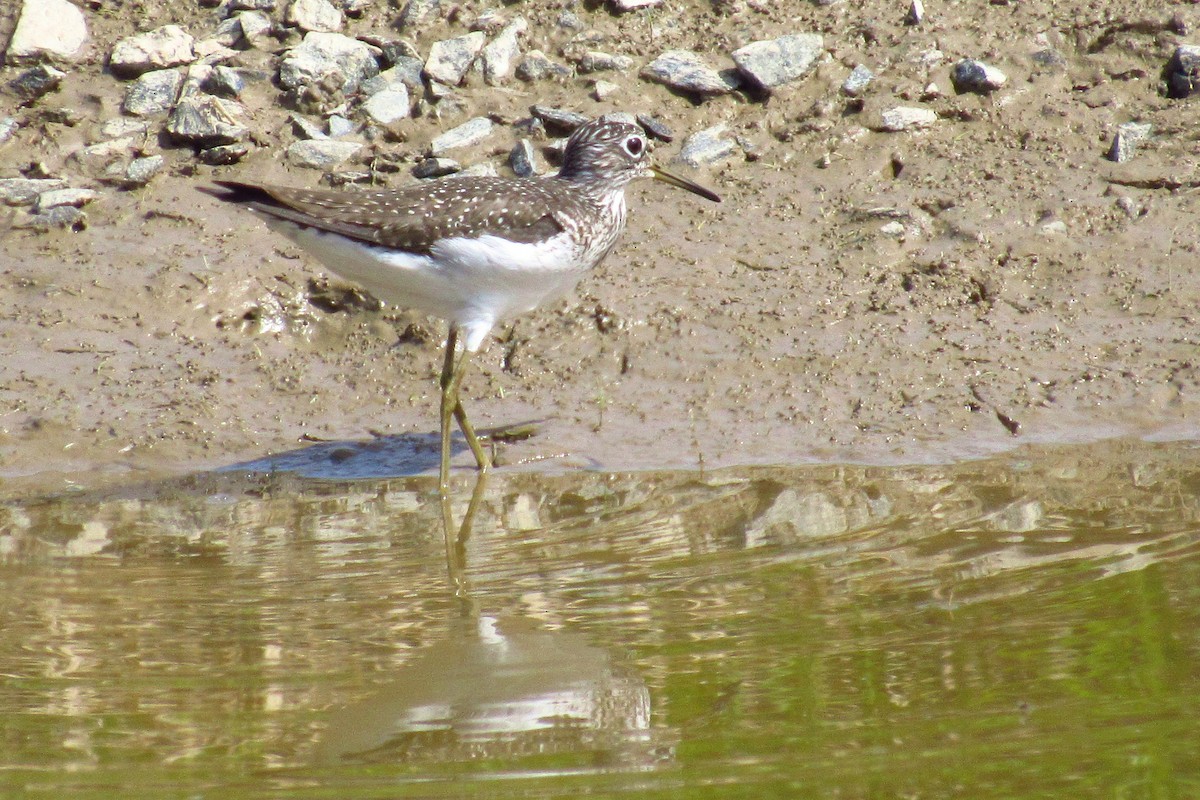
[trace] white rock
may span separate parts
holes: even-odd
[[[182,71],[175,69],[147,71],[127,87],[122,107],[125,112],[137,116],[150,116],[169,111],[177,100],[183,79]]]
[[[403,83],[397,83],[370,96],[363,105],[363,111],[373,120],[382,125],[386,125],[400,119],[406,118],[410,112],[410,99],[407,89]]]
[[[431,47],[429,56],[425,63],[425,73],[429,78],[450,86],[456,86],[460,84],[474,61],[485,45],[486,35],[479,30],[462,36],[437,42]]]
[[[694,168],[714,165],[731,158],[737,154],[739,147],[734,140],[726,138],[727,126],[722,123],[692,134],[685,140],[677,160]]]
[[[332,32],[340,30],[344,26],[344,21],[341,11],[326,0],[294,0],[289,5],[286,16],[286,20],[289,24],[294,25],[307,32],[311,31]]]
[[[281,63],[279,75],[280,83],[286,88],[295,88],[309,84],[335,72],[340,75],[343,91],[354,92],[362,82],[378,73],[378,66],[371,47],[355,39],[337,33],[311,32],[304,37],[303,42],[290,50]]]
[[[64,206],[80,207],[94,200],[99,195],[94,190],[78,188],[64,188],[44,192],[38,196],[33,209],[33,213],[42,213],[52,208]]]
[[[694,52],[682,50],[673,50],[665,52],[641,70],[641,77],[684,91],[705,95],[721,94],[731,92],[739,86],[736,70],[718,71],[707,64]]]
[[[195,57],[193,37],[177,25],[167,25],[152,31],[125,38],[117,43],[110,58],[110,69],[119,76],[135,76],[151,70],[163,69],[193,61]]]
[[[304,140],[295,142],[286,149],[288,159],[299,166],[321,169],[327,169],[343,162],[350,158],[364,146],[360,143],[326,139],[322,140]]]
[[[12,206],[21,206],[33,204],[41,194],[54,190],[66,188],[66,181],[59,179],[45,179],[5,178],[0,180],[0,203]]]
[[[497,34],[495,38],[483,49],[482,56],[483,73],[485,81],[488,85],[498,85],[508,80],[513,73],[514,61],[519,52],[519,37],[527,30],[527,21],[522,17],[517,17]]]
[[[489,136],[493,129],[493,123],[487,117],[477,117],[437,137],[432,141],[430,149],[432,155],[437,156],[449,150],[470,146],[476,144]]]
[[[930,126],[938,120],[937,114],[932,109],[911,107],[898,107],[882,112],[880,128],[885,131],[896,132],[917,128],[924,128]]]
[[[38,60],[47,54],[70,59],[78,53],[88,37],[86,22],[80,9],[66,0],[24,0],[18,21],[5,54],[6,63],[11,64]]]
[[[817,34],[795,34],[768,40],[754,42],[731,53],[731,57],[742,73],[761,89],[769,90],[795,80],[810,70],[824,51],[822,35]]]

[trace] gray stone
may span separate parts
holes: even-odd
[[[633,65],[633,60],[627,56],[611,54],[599,51],[586,51],[577,62],[578,72],[585,74],[603,71],[624,71],[630,69]]]
[[[905,24],[912,26],[920,25],[924,19],[925,12],[922,0],[911,0],[909,10],[905,18]]]
[[[354,122],[339,114],[333,114],[328,117],[327,121],[328,135],[331,137],[340,137],[348,135],[354,132],[356,127]]]
[[[463,177],[498,177],[498,172],[494,164],[490,162],[483,162],[481,163],[472,165],[463,169],[457,174]]]
[[[822,35],[817,34],[797,34],[752,43],[733,52],[731,56],[740,71],[757,87],[768,91],[795,80],[802,76],[810,70],[824,51]]]
[[[671,142],[673,139],[673,132],[668,126],[656,118],[646,114],[637,114],[636,119],[637,123],[653,138],[657,139],[664,142]]]
[[[70,154],[69,158],[74,162],[87,174],[97,176],[106,174],[115,164],[117,169],[122,170],[127,166],[134,148],[138,146],[135,137],[124,137],[118,139],[102,142],[77,149]]]
[[[245,88],[245,79],[241,72],[235,69],[221,65],[216,65],[203,84],[203,89],[215,95],[233,98],[239,97]]]
[[[1184,44],[1177,47],[1168,63],[1166,68],[1168,88],[1168,96],[1172,98],[1185,98],[1200,90],[1200,46]]]
[[[966,93],[988,94],[998,89],[1007,82],[1007,76],[997,68],[974,59],[962,59],[955,64],[951,72],[951,80],[957,92]]]
[[[355,39],[337,33],[311,32],[304,37],[303,43],[291,49],[280,64],[279,81],[285,88],[294,89],[331,77],[345,93],[355,92],[362,82],[378,74],[378,66],[371,47]]]
[[[323,140],[307,140],[295,142],[287,148],[286,155],[291,162],[299,166],[320,169],[326,169],[344,162],[352,157],[364,146],[359,143],[325,139]]]
[[[513,74],[513,63],[519,52],[519,38],[527,29],[527,21],[522,17],[518,16],[508,25],[504,27],[490,43],[485,46],[482,52],[482,64],[484,80],[489,85],[495,86],[506,82]]]
[[[895,132],[928,127],[938,120],[937,114],[932,109],[913,107],[898,107],[882,112],[879,128],[884,131]]]
[[[25,71],[18,75],[9,85],[13,92],[25,102],[29,103],[46,94],[57,89],[67,74],[51,66],[42,64]]]
[[[593,86],[592,91],[593,98],[599,102],[602,102],[620,91],[621,87],[613,82],[602,80],[597,80]]]
[[[262,47],[264,43],[275,41],[270,35],[273,28],[272,20],[265,12],[256,10],[246,10],[238,13],[235,18],[240,26],[241,40],[249,47]]]
[[[156,175],[160,172],[165,164],[165,159],[161,154],[133,159],[126,169],[124,175],[124,184],[129,187],[145,186]]]
[[[440,135],[433,140],[430,146],[431,155],[437,156],[454,149],[472,146],[484,140],[492,133],[493,127],[491,120],[485,117],[477,117]]]
[[[607,122],[616,122],[633,126],[637,126],[639,124],[636,117],[632,113],[619,111],[604,113],[598,118]]]
[[[864,65],[859,64],[852,70],[843,83],[841,87],[842,93],[850,97],[859,97],[874,78],[874,73]]]
[[[318,124],[299,114],[291,114],[289,119],[296,134],[304,139],[321,139],[328,138],[327,134]]]
[[[125,117],[117,117],[104,123],[101,128],[101,136],[106,139],[114,139],[133,136],[144,135],[148,132],[150,124],[146,119],[132,119]]]
[[[694,168],[710,166],[720,163],[733,157],[739,152],[739,146],[732,138],[725,138],[729,128],[722,123],[692,134],[684,142],[677,160]]]
[[[208,95],[193,95],[179,100],[168,119],[165,130],[174,141],[206,147],[239,142],[249,133],[248,128],[237,120],[244,110],[237,102]]]
[[[611,0],[611,4],[614,9],[619,12],[624,12],[661,5],[664,0]]]
[[[148,71],[128,86],[122,106],[124,112],[137,116],[151,116],[169,111],[174,105],[179,94],[183,79],[182,71],[175,69]]]
[[[422,76],[423,63],[420,59],[401,56],[396,59],[393,66],[363,83],[362,90],[365,94],[369,95],[387,88],[392,88],[392,84],[401,84],[407,88],[410,95],[421,95],[424,90],[424,84]]]
[[[87,227],[87,217],[84,212],[73,206],[58,206],[44,213],[31,215],[15,222],[14,227],[26,229],[47,230],[54,228],[67,227],[80,230]]]
[[[441,157],[430,157],[423,160],[413,167],[412,174],[419,179],[425,179],[441,177],[459,172],[461,168],[460,163],[452,159]]]
[[[159,70],[191,62],[195,59],[194,38],[178,25],[167,25],[152,31],[125,38],[117,43],[110,57],[109,66],[113,73],[121,77],[133,77],[152,70]]]
[[[561,12],[556,19],[556,25],[563,30],[580,30],[584,28],[585,24],[576,13],[569,9],[566,9]]]
[[[682,50],[674,50],[665,52],[641,70],[640,77],[686,92],[703,95],[714,95],[728,93],[739,87],[740,81],[735,70],[718,71],[707,64],[694,52]]]
[[[518,140],[510,154],[509,162],[514,173],[519,177],[532,177],[537,174],[534,149],[530,140],[523,138]]]
[[[222,0],[217,12],[219,17],[223,19],[244,11],[271,12],[276,8],[276,0]]]
[[[66,187],[66,181],[59,179],[42,179],[9,178],[0,180],[0,203],[10,206],[21,206],[32,205],[42,193],[62,189]]]
[[[397,20],[397,28],[402,31],[419,26],[433,14],[440,7],[440,0],[410,0],[405,5]]]
[[[19,17],[5,53],[5,63],[14,64],[34,62],[49,57],[72,59],[78,54],[88,37],[86,22],[83,14],[78,7],[66,0],[24,0]]]
[[[1136,153],[1138,146],[1149,138],[1154,127],[1149,123],[1128,122],[1119,125],[1107,157],[1114,162],[1121,163],[1131,160]]]
[[[306,32],[332,32],[340,30],[345,24],[340,10],[326,0],[292,0],[288,7],[285,18],[286,22],[297,27]]]
[[[460,84],[486,43],[486,36],[483,32],[477,31],[462,36],[437,42],[431,48],[424,66],[425,74],[431,79],[450,86],[456,86]]]
[[[90,189],[76,188],[63,188],[47,191],[39,194],[33,208],[34,214],[39,214],[54,208],[62,206],[69,206],[80,207],[94,200],[98,195],[96,191]]]
[[[552,60],[540,50],[530,50],[522,59],[516,69],[516,76],[520,79],[527,82],[534,82],[547,79],[566,80],[572,76],[572,71],[567,67]]]
[[[390,124],[409,115],[411,106],[408,92],[403,83],[398,83],[389,88],[372,94],[362,106],[364,112],[375,122],[382,125]]]
[[[1030,57],[1032,62],[1040,68],[1051,71],[1061,72],[1066,70],[1068,63],[1065,57],[1057,51],[1052,48],[1047,47],[1034,52]]]
[[[17,120],[12,117],[0,117],[0,144],[6,142],[14,136],[19,127]]]
[[[243,142],[221,145],[203,149],[197,154],[197,158],[203,163],[215,166],[235,164],[249,153],[249,145]]]
[[[548,129],[565,132],[571,131],[590,120],[587,116],[579,113],[543,105],[537,104],[530,107],[531,114],[536,118],[542,121]]]
[[[802,495],[794,489],[788,488],[782,491],[768,508],[746,526],[746,547],[760,547],[765,545],[792,542],[799,538],[821,538],[833,536],[846,532],[850,527],[846,511],[824,492],[814,492]]]

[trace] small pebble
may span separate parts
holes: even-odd
[[[620,91],[621,87],[617,84],[607,81],[601,80],[597,80],[593,86],[592,95],[595,100],[602,102]]]
[[[510,154],[509,162],[514,173],[519,177],[532,177],[538,173],[535,164],[535,150],[529,139],[521,138],[517,142]]]
[[[998,89],[1007,82],[1007,76],[1002,71],[995,67],[974,59],[962,59],[955,64],[951,72],[951,80],[957,93],[967,93],[988,94]]]
[[[842,93],[850,97],[859,97],[874,78],[874,73],[864,65],[858,64],[852,71],[842,84],[841,89]]]
[[[9,84],[10,89],[25,102],[29,103],[46,94],[57,89],[67,74],[48,65],[42,64],[21,73],[13,80]]]
[[[124,175],[124,184],[129,187],[145,186],[163,168],[165,161],[161,154],[133,159],[126,169]]]
[[[717,70],[708,65],[701,57],[691,51],[679,50],[671,50],[663,53],[641,70],[640,77],[686,92],[702,95],[716,95],[732,92],[740,86],[737,70]]]
[[[494,125],[488,117],[477,117],[444,133],[432,140],[430,147],[430,153],[435,156],[440,155],[449,150],[467,147],[477,144],[491,135]]]
[[[424,159],[412,168],[412,174],[419,179],[425,179],[441,177],[459,172],[461,168],[460,163],[452,159],[441,157],[431,157]]]
[[[425,74],[431,79],[450,86],[457,86],[462,82],[475,60],[486,44],[486,35],[479,30],[462,36],[437,42],[432,45],[424,67]]]
[[[249,153],[249,145],[243,142],[221,145],[203,149],[197,154],[197,158],[203,163],[215,166],[228,165],[237,163]]]
[[[883,112],[881,116],[881,130],[892,132],[899,132],[907,130],[928,127],[938,120],[937,113],[930,109],[910,107],[897,107]]]
[[[33,209],[34,214],[39,214],[54,208],[62,206],[69,206],[80,207],[94,200],[98,195],[94,190],[79,188],[63,188],[44,192],[38,196]]]
[[[320,169],[328,169],[345,161],[353,156],[364,146],[360,143],[325,139],[323,140],[305,140],[292,143],[286,150],[286,156],[291,162],[299,166]]]
[[[691,135],[685,140],[677,159],[683,163],[695,168],[714,165],[734,157],[740,149],[736,141],[727,137],[728,127],[722,123],[700,131]]]
[[[135,77],[151,70],[159,70],[192,62],[195,57],[194,47],[195,39],[178,25],[167,25],[157,29],[125,38],[118,42],[110,55],[109,66],[113,73],[119,77]]]
[[[588,117],[582,114],[539,104],[535,104],[529,108],[532,115],[543,122],[549,129],[568,133],[588,121]]]
[[[1168,96],[1172,98],[1185,98],[1200,90],[1200,46],[1187,44],[1178,45],[1166,67],[1168,90]]]
[[[674,139],[672,130],[666,125],[656,118],[646,114],[637,114],[636,119],[637,123],[653,138],[665,142],[670,142]]]
[[[1149,123],[1128,122],[1118,126],[1111,145],[1108,155],[1109,160],[1119,163],[1127,162],[1133,158],[1140,144],[1149,138],[1154,127]]]
[[[757,41],[736,50],[730,55],[740,71],[754,86],[768,91],[798,79],[810,70],[824,51],[823,38],[820,34],[797,34],[784,36],[771,40]]]

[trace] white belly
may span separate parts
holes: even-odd
[[[268,219],[269,226],[297,243],[340,277],[361,285],[381,300],[400,307],[411,308],[433,314],[463,328],[467,350],[477,350],[494,324],[503,318],[529,311],[569,290],[592,264],[579,261],[586,258],[564,233],[536,245],[513,242],[489,235],[473,239],[447,239],[436,244],[429,255],[411,254],[361,242],[281,220]]]

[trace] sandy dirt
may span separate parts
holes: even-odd
[[[898,3],[771,4],[669,0],[662,8],[616,16],[600,3],[572,7],[605,48],[635,59],[630,71],[495,88],[469,78],[458,113],[407,120],[396,141],[373,140],[360,165],[379,153],[414,162],[432,137],[480,112],[514,122],[536,101],[594,115],[614,110],[654,113],[679,137],[724,121],[750,152],[697,177],[725,196],[720,206],[655,183],[630,190],[630,224],[616,251],[563,302],[498,327],[463,385],[473,419],[481,427],[541,419],[536,437],[498,446],[500,462],[526,469],[627,469],[832,461],[952,461],[1036,441],[1070,441],[1120,436],[1191,438],[1200,401],[1196,317],[1200,296],[1196,213],[1200,99],[1167,99],[1160,74],[1176,44],[1200,39],[1200,5],[1089,2],[926,4],[926,22],[908,27]],[[27,107],[0,96],[0,110],[23,125],[0,150],[0,178],[37,171],[100,190],[83,230],[8,230],[0,240],[0,474],[10,485],[215,467],[305,447],[309,438],[355,443],[383,435],[430,446],[424,468],[435,469],[436,386],[444,324],[403,309],[383,308],[348,289],[250,215],[201,195],[195,188],[218,176],[316,186],[320,173],[287,167],[280,153],[294,138],[277,86],[257,82],[243,98],[256,148],[241,165],[200,166],[191,151],[151,138],[143,149],[166,156],[169,168],[145,188],[124,192],[85,177],[69,156],[119,112],[125,85],[103,68],[112,43],[138,29],[175,21],[199,36],[216,26],[214,10],[152,0],[87,13],[93,39],[58,91]],[[793,32],[822,32],[829,53],[813,73],[767,97],[738,93],[699,102],[638,78],[636,70],[666,49],[695,49],[721,67],[738,45]],[[517,4],[497,7],[531,21],[523,47],[556,55],[574,32],[556,27],[557,5]],[[954,62],[969,55],[1005,70],[1009,83],[991,95],[955,94],[948,75]],[[467,2],[408,37],[422,54],[433,41],[462,33],[485,6]],[[932,108],[941,118],[927,130],[888,134],[874,129],[882,110],[900,105]],[[1127,164],[1104,159],[1118,123],[1152,122],[1155,134]],[[345,32],[393,37],[394,8],[379,2]],[[504,164],[517,133],[502,126],[486,145],[456,158]],[[838,87],[857,62],[878,73],[860,104],[840,94]],[[252,49],[232,64],[270,69],[278,56]],[[604,103],[588,96],[595,76],[622,87]],[[678,140],[655,151],[664,162],[678,150]],[[9,66],[0,73],[5,85],[22,70]],[[1052,48],[1062,63],[1033,57]],[[387,183],[411,181],[406,166]]]

